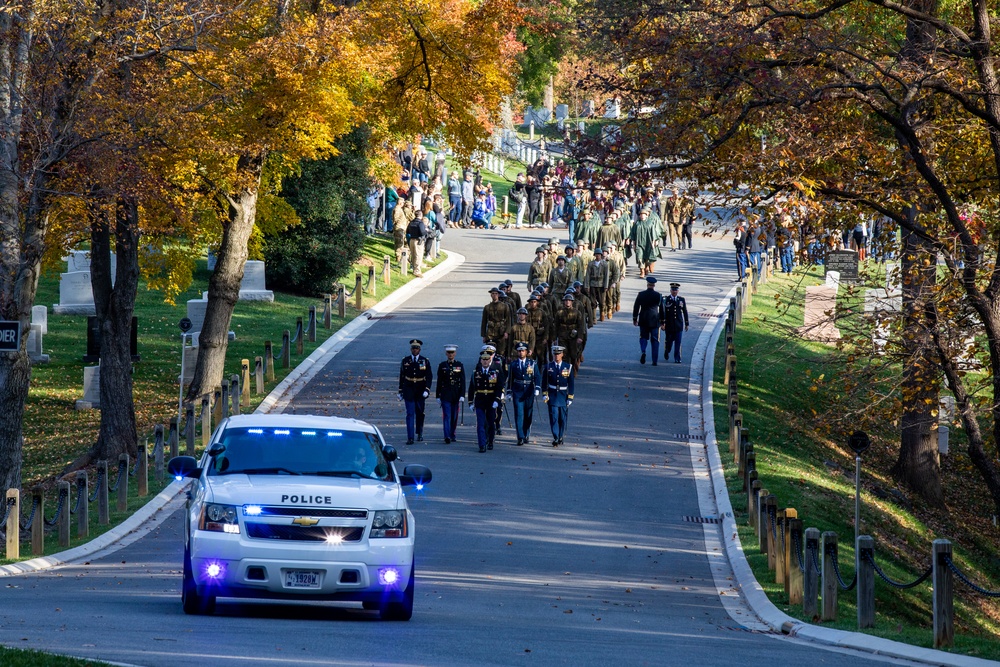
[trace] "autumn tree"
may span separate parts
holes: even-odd
[[[653,110],[622,122],[622,142],[587,147],[598,159],[639,175],[669,172],[688,176],[736,200],[756,195],[771,212],[792,194],[803,197],[818,217],[881,216],[903,229],[908,242],[903,250],[916,261],[903,277],[924,296],[913,295],[907,321],[926,333],[906,361],[915,438],[902,438],[897,474],[932,503],[940,498],[936,467],[926,427],[934,410],[923,410],[934,375],[942,372],[958,403],[971,459],[1000,510],[1000,478],[995,462],[1000,430],[1000,282],[996,217],[1000,158],[1000,85],[997,80],[989,3],[980,1],[808,0],[804,2],[746,3],[594,0],[587,14],[593,54],[602,54],[616,70],[586,82],[592,89],[622,95],[628,106]],[[941,314],[960,310],[941,297],[956,294],[979,322],[991,397],[981,402],[969,389],[967,372],[957,362],[952,332]],[[919,267],[938,255],[945,260],[945,274],[933,286]],[[962,211],[973,206],[987,219],[980,239]],[[929,374],[925,362],[932,357],[938,368]]]

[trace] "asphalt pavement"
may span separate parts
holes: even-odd
[[[693,344],[733,285],[732,243],[695,236],[695,249],[666,254],[655,271],[663,282],[680,281],[691,319],[683,364],[639,365],[638,336],[629,312],[636,292],[646,287],[632,265],[625,279],[621,314],[592,328],[563,447],[552,448],[544,406],[536,408],[533,445],[518,447],[507,423],[494,451],[478,453],[473,415],[466,409],[457,444],[444,444],[439,409],[429,400],[425,442],[406,447],[402,405],[395,398],[399,365],[411,338],[420,338],[435,368],[447,343],[459,345],[459,358],[471,368],[481,344],[479,324],[489,287],[509,277],[525,299],[524,279],[536,245],[564,230],[448,230],[442,246],[463,255],[466,261],[389,313],[383,314],[310,378],[283,410],[354,417],[373,422],[399,450],[404,463],[419,462],[433,469],[434,482],[408,497],[417,522],[415,615],[409,623],[383,623],[357,605],[281,604],[221,600],[215,617],[184,616],[180,603],[182,535],[180,500],[174,501],[128,545],[67,566],[1,580],[0,643],[137,665],[572,665],[781,664],[862,665],[881,660],[870,655],[818,647],[766,630],[735,592],[719,542],[719,526],[701,523],[695,465],[705,459],[701,430],[689,427],[689,360]]]

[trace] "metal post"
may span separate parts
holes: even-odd
[[[57,523],[58,529],[58,542],[60,547],[68,547],[70,542],[71,510],[72,504],[70,498],[70,483],[67,481],[60,481],[57,486],[59,497],[63,502],[63,507]]]
[[[100,461],[97,463],[98,477],[98,485],[97,494],[98,508],[98,524],[104,526],[110,524],[109,507],[109,489],[108,468],[107,461]],[[161,429],[161,452],[162,450],[162,426]]]
[[[817,528],[811,527],[805,530],[804,551],[803,557],[805,566],[802,583],[803,593],[802,601],[804,614],[809,621],[818,621],[818,596],[819,572],[815,569],[811,553],[818,553],[820,536],[820,532]]]
[[[16,560],[20,558],[20,529],[19,525],[20,515],[20,493],[19,489],[12,488],[7,490],[6,496],[6,500],[8,511],[6,526],[6,551],[5,555],[8,560]]]
[[[858,564],[856,593],[857,597],[857,617],[859,629],[875,627],[875,575],[873,563],[874,553],[874,540],[871,536],[861,535],[856,543],[856,550]]]
[[[39,487],[32,488],[32,507],[36,508],[36,513],[31,526],[31,553],[36,556],[44,554],[44,498],[42,489]]]
[[[837,533],[831,531],[823,533],[821,537],[822,561],[821,581],[822,595],[822,606],[821,621],[837,621],[837,609],[838,583],[834,569],[834,563],[838,557]]]
[[[81,538],[85,538],[89,536],[89,483],[86,471],[79,471],[76,476],[76,481],[77,491],[80,497],[80,504],[77,511],[77,537]]]
[[[943,539],[938,539],[933,541],[932,550],[933,617],[934,648],[953,646],[954,638],[953,581],[953,575],[947,563],[952,558],[952,546],[950,541]]]
[[[128,494],[129,482],[128,478],[129,458],[127,452],[119,455],[119,463],[120,469],[124,470],[122,477],[117,490],[117,503],[116,508],[117,512],[122,513],[126,512],[128,508]]]

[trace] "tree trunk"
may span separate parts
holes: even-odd
[[[115,244],[117,264],[114,283],[111,278],[111,229],[105,212],[96,213],[91,226],[91,278],[98,321],[101,333],[100,352],[100,388],[101,416],[98,440],[91,452],[93,460],[115,461],[122,452],[134,459],[137,454],[137,437],[133,393],[131,349],[131,327],[138,284],[138,247],[140,236],[138,224],[138,203],[130,198],[117,202],[115,213]]]
[[[944,507],[944,502],[940,476],[940,459],[935,434],[931,431],[939,400],[940,368],[936,361],[936,348],[928,329],[928,319],[925,315],[926,300],[934,297],[931,293],[936,276],[935,255],[928,250],[909,226],[904,226],[901,257],[903,324],[903,344],[906,354],[901,385],[902,399],[901,434],[899,455],[892,469],[893,476],[935,507]],[[911,208],[911,223],[915,223],[915,208]]]
[[[239,172],[245,176],[250,184],[239,192],[227,196],[228,208],[228,221],[224,224],[222,241],[217,254],[216,267],[209,281],[208,300],[203,328],[199,335],[198,358],[187,396],[188,400],[193,400],[222,384],[231,318],[237,302],[245,264],[248,254],[248,243],[255,221],[258,190],[265,154],[252,156],[241,156],[238,165]]]

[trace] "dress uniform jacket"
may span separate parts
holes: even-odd
[[[505,384],[505,378],[502,366],[495,363],[484,369],[481,363],[477,363],[475,369],[471,375],[468,391],[468,401],[472,407],[482,409],[491,409],[494,401],[500,403]]]
[[[666,331],[671,333],[679,331],[683,331],[685,327],[689,325],[689,320],[684,297],[679,296],[675,297],[669,294],[662,297],[660,307],[660,319]]]
[[[553,361],[546,365],[541,388],[546,392],[549,399],[549,405],[555,407],[565,407],[569,401],[573,399],[575,374],[572,365],[564,361],[560,363]]]
[[[527,358],[522,361],[518,358],[510,362],[509,381],[509,390],[515,399],[525,399],[529,395],[533,395],[535,390],[541,388],[541,373],[537,364],[533,359]]]
[[[446,361],[439,363],[437,374],[438,379],[435,397],[445,402],[453,403],[458,402],[466,387],[466,375],[464,367],[461,361]]]
[[[422,400],[424,392],[429,392],[433,379],[430,361],[422,355],[413,356],[409,355],[402,359],[400,367],[399,380],[399,392],[406,401]]]

